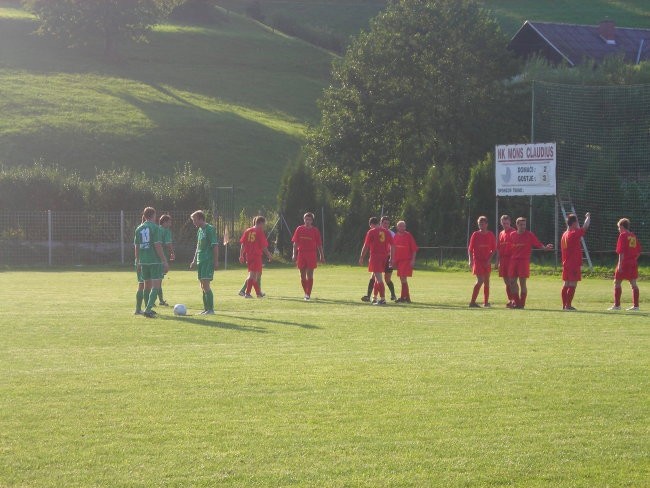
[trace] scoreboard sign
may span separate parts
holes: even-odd
[[[495,158],[496,196],[505,196],[556,195],[556,143],[536,143],[534,144],[525,144],[503,145],[496,146]]]

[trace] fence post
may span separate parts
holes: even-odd
[[[443,248],[441,245],[440,249],[439,262],[439,267],[442,267],[443,261]]]
[[[124,232],[124,210],[120,210],[120,238],[121,260],[121,264],[125,264],[125,253]]]
[[[47,210],[48,220],[48,265],[52,267],[52,214],[51,210]]]

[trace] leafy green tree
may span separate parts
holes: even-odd
[[[117,43],[121,40],[129,39],[138,41],[143,40],[152,27],[172,10],[176,5],[182,2],[178,0],[24,0],[25,7],[40,19],[39,33],[49,34],[73,44],[85,44],[94,39],[102,39],[104,44],[104,54],[108,57],[115,57]]]
[[[320,103],[322,114],[320,125],[310,134],[306,148],[307,159],[319,179],[325,183],[342,208],[346,207],[350,192],[352,175],[359,175],[361,187],[370,205],[401,209],[405,188],[419,188],[431,165],[453,167],[459,188],[465,188],[469,167],[501,138],[496,120],[507,110],[506,81],[516,72],[516,64],[505,48],[506,41],[497,24],[476,0],[400,0],[389,3],[387,9],[372,21],[370,30],[361,34],[348,49],[343,59],[334,66],[332,83]]]

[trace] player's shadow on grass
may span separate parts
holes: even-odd
[[[316,325],[306,324],[300,324],[296,322],[288,322],[285,320],[276,320],[263,318],[239,317],[243,320],[251,320],[257,322],[267,322],[271,324],[288,325],[295,327],[299,327],[302,329],[321,329],[323,328]]]
[[[207,318],[203,318],[188,316],[176,318],[176,317],[159,317],[155,320],[161,320],[179,322],[185,324],[189,323],[193,325],[218,328],[226,330],[231,330],[241,332],[251,332],[264,334],[269,332],[266,328],[255,326],[245,326],[219,321],[220,320],[215,321]]]

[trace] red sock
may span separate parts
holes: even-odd
[[[379,294],[381,299],[385,299],[385,285],[382,281],[382,283],[379,283]]]
[[[568,287],[563,285],[561,293],[563,308],[566,308],[567,306],[567,293]]]
[[[480,290],[481,284],[476,283],[473,289],[473,291],[471,300],[471,304],[475,302],[477,297]]]
[[[307,280],[307,294],[310,295],[311,295],[312,290],[313,286],[313,278]]]
[[[251,289],[253,286],[253,282],[252,278],[248,278],[250,279],[247,279],[246,294],[249,295],[250,295]]]
[[[307,292],[307,288],[306,281],[305,279],[301,279],[301,283],[303,290],[306,295]]]
[[[261,291],[258,280],[257,282],[255,279],[252,284],[255,291],[258,296],[261,295]]]
[[[527,296],[527,293],[521,293],[519,300],[519,304],[521,307],[525,307],[526,300]]]
[[[379,290],[379,283],[376,281],[375,280],[373,287],[373,298],[376,298],[378,294]]]
[[[633,304],[635,307],[639,307],[639,288],[637,287],[635,288],[633,288]]]
[[[409,286],[407,282],[404,282],[402,286],[402,291],[401,293],[404,299],[410,299],[410,293]]]
[[[489,293],[490,289],[488,284],[486,282],[483,287],[484,295],[484,304],[490,303],[489,302]]]
[[[622,288],[620,287],[615,287],[614,292],[614,296],[615,306],[620,306],[622,292]]]
[[[509,301],[509,302],[513,302],[513,295],[511,291],[509,286],[506,285],[506,291],[507,297]]]
[[[567,307],[569,307],[572,305],[572,301],[574,297],[576,291],[576,287],[568,287],[567,294]]]

